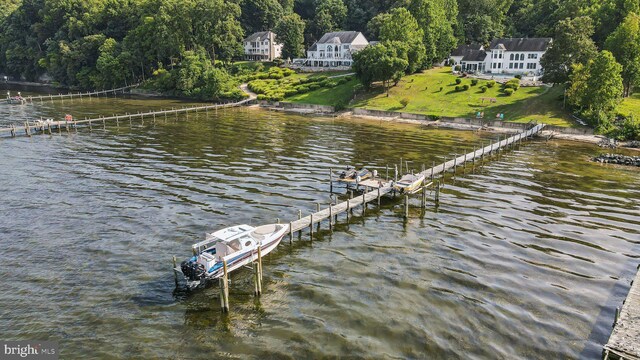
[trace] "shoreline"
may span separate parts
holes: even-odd
[[[520,132],[520,129],[503,127],[489,126],[482,126],[449,122],[441,120],[429,121],[403,118],[399,116],[394,117],[353,114],[353,111],[345,111],[329,113],[325,112],[318,112],[308,109],[283,108],[271,106],[267,107],[259,105],[252,105],[254,108],[267,109],[271,111],[279,111],[292,114],[331,117],[345,119],[352,118],[377,121],[418,125],[427,127],[442,128],[470,131],[484,131],[503,134],[512,134]],[[550,130],[544,130],[537,136],[549,139],[557,139],[584,143],[588,143],[596,145],[607,139],[604,135],[591,135],[565,134]],[[620,149],[624,149],[640,151],[640,149],[619,146]]]

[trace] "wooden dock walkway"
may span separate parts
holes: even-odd
[[[139,83],[127,86],[113,89],[103,90],[96,90],[96,91],[81,93],[83,92],[61,94],[53,95],[30,96],[24,97],[27,102],[39,101],[42,102],[45,100],[60,100],[78,98],[88,97],[113,94],[114,95],[119,93],[124,94],[126,90],[138,87]]]
[[[8,127],[0,128],[0,136],[7,135],[14,137],[21,135],[29,136],[39,133],[44,134],[48,131],[51,135],[54,129],[60,132],[64,129],[77,129],[78,125],[91,127],[96,126],[105,127],[107,121],[114,122],[119,126],[120,121],[129,121],[140,118],[140,119],[151,118],[154,122],[159,117],[166,119],[169,115],[176,116],[179,114],[188,114],[193,112],[197,113],[201,111],[207,112],[213,110],[243,106],[254,99],[249,98],[241,101],[227,103],[177,108],[139,113],[125,114],[109,116],[104,116],[96,118],[68,121],[63,120],[55,121],[36,121],[26,122],[19,126],[13,125]]]
[[[380,205],[380,198],[385,195],[393,191],[393,182],[389,181],[376,188],[371,191],[364,191],[362,195],[347,200],[316,212],[304,217],[299,212],[299,219],[289,223],[290,237],[294,233],[309,227],[311,235],[313,234],[313,225],[318,224],[324,220],[331,219],[329,223],[330,229],[333,225],[334,219],[338,214],[346,212],[348,217],[351,209],[361,206],[365,207],[367,203],[375,201]],[[479,158],[483,158],[496,151],[522,141],[538,133],[544,128],[545,124],[539,124],[526,131],[490,144],[488,146],[477,149],[470,153],[459,156],[455,155],[452,160],[447,161],[424,171],[418,175],[425,175],[425,181],[417,192],[423,192],[423,203],[426,189],[434,185],[435,177],[468,162],[474,162]],[[409,194],[405,194],[405,209],[408,210],[408,198]]]
[[[626,299],[623,304],[621,311],[616,311],[616,317],[613,331],[607,343],[604,347],[604,360],[615,359],[619,359],[640,360],[640,271],[638,271]]]

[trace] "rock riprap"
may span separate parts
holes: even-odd
[[[640,156],[628,156],[617,154],[603,154],[593,158],[593,161],[603,163],[610,163],[622,165],[635,166],[640,166]]]

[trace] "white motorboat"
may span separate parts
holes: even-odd
[[[210,279],[215,279],[223,276],[223,262],[227,262],[227,271],[231,272],[258,259],[258,246],[263,257],[276,248],[288,230],[289,224],[272,224],[257,227],[246,225],[241,225],[227,228],[207,235],[205,240],[192,246],[194,253],[193,257],[181,263],[180,268],[173,269],[183,274],[187,280],[187,284],[190,289],[197,287]]]
[[[412,193],[419,189],[425,179],[425,176],[419,175],[408,174],[404,176],[393,185],[394,189],[402,193]]]

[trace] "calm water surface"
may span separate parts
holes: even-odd
[[[415,170],[496,135],[367,122],[315,118],[244,109],[163,120],[108,125],[108,129],[0,140],[0,285],[0,339],[58,340],[63,358],[306,358],[329,357],[384,358],[598,358],[611,329],[614,310],[626,295],[640,255],[640,175],[637,169],[601,165],[587,161],[601,150],[593,146],[561,142],[531,142],[460,171],[454,180],[449,174],[439,209],[420,210],[415,198],[408,221],[403,219],[400,199],[385,198],[380,210],[371,206],[364,217],[358,209],[348,225],[343,214],[335,233],[323,232],[310,243],[307,234],[283,244],[265,260],[265,295],[255,300],[250,270],[233,273],[231,288],[231,314],[221,315],[216,285],[190,295],[174,285],[170,256],[186,257],[205,232],[240,223],[260,224],[296,218],[298,208],[307,213],[329,201],[328,172],[348,164],[367,164],[384,172],[384,166],[406,158]],[[17,106],[0,105],[0,125],[42,117],[61,117],[68,112],[79,118],[187,105],[176,101],[102,98]]]

